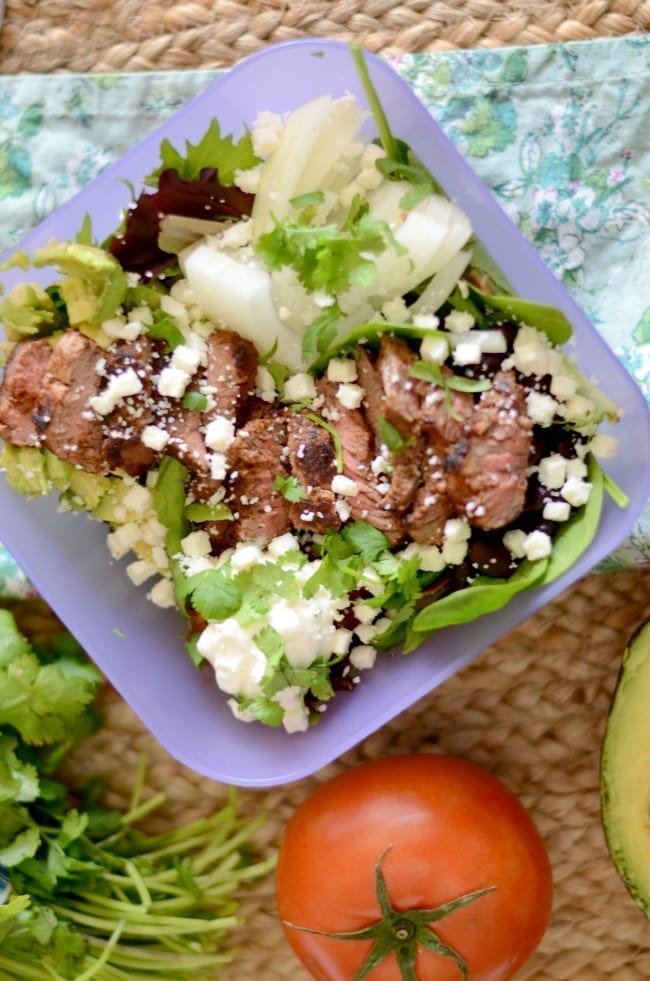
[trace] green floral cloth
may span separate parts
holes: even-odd
[[[406,55],[392,59],[393,66],[410,84],[559,278],[561,278],[650,399],[650,144],[647,133],[647,107],[650,102],[650,35],[631,38],[557,45]],[[214,79],[216,72],[182,72],[112,75],[0,76],[0,250],[8,247]],[[611,570],[650,562],[650,515],[649,511],[602,567]],[[11,560],[0,548],[0,593],[19,594],[30,588]]]

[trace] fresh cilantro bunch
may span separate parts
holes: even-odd
[[[238,817],[233,792],[227,805],[212,815],[155,837],[137,830],[134,825],[166,800],[162,793],[143,801],[146,764],[141,760],[127,812],[107,811],[101,804],[102,780],[91,780],[74,803],[69,789],[51,775],[67,750],[101,724],[93,704],[102,678],[67,632],[44,648],[34,649],[21,634],[10,611],[0,609],[0,869],[10,885],[9,900],[0,906],[0,976],[4,979],[94,979],[113,981],[124,979],[210,977],[233,956],[227,945],[228,932],[239,923],[234,895],[242,883],[265,875],[273,860],[251,864],[245,850],[263,816],[251,823]]]

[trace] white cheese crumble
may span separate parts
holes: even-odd
[[[457,310],[453,310],[445,317],[444,324],[446,329],[453,333],[464,333],[472,328],[475,323],[474,317],[469,312]]]
[[[316,387],[313,377],[305,372],[298,372],[287,379],[284,386],[284,401],[292,402],[296,402],[313,399],[316,395]]]
[[[160,395],[172,398],[180,399],[184,394],[191,377],[187,372],[180,368],[169,365],[161,371],[157,384],[157,388]]]
[[[306,731],[309,726],[309,713],[304,703],[304,690],[295,684],[281,689],[272,696],[272,700],[278,703],[283,710],[283,727],[289,734]]]
[[[208,624],[199,637],[197,643],[197,649],[200,655],[212,665],[219,688],[227,694],[238,695],[246,698],[258,696],[262,693],[261,683],[267,668],[267,661],[265,656],[255,643],[250,633],[233,618],[229,618],[221,622]]]
[[[357,409],[362,403],[364,395],[364,389],[360,385],[352,383],[343,383],[338,385],[337,392],[337,399],[346,409]]]
[[[563,486],[561,492],[562,497],[571,505],[576,508],[586,504],[589,499],[592,487],[590,483],[577,476],[570,476]]]
[[[161,578],[150,590],[147,595],[149,600],[155,605],[162,609],[173,608],[176,604],[174,590],[172,581],[168,578]]]
[[[225,417],[219,415],[209,422],[206,428],[205,435],[205,443],[207,447],[213,450],[222,452],[228,449],[234,440],[235,436],[235,427],[233,421]]]
[[[571,509],[569,503],[565,501],[548,501],[544,506],[542,514],[544,519],[556,522],[564,522],[570,517]]]
[[[129,367],[119,374],[111,377],[105,390],[100,394],[91,398],[89,402],[90,407],[98,414],[104,416],[110,414],[122,399],[135,395],[142,391],[142,382],[133,368]]]
[[[170,435],[167,431],[160,427],[155,425],[148,425],[143,430],[141,436],[142,443],[149,448],[157,452],[162,451],[169,441]]]
[[[533,422],[543,426],[550,424],[553,420],[559,407],[558,403],[552,396],[532,390],[526,397],[527,413]]]
[[[349,660],[354,667],[359,670],[367,670],[372,668],[375,664],[377,653],[376,649],[368,645],[357,645],[351,652]]]
[[[357,496],[359,489],[355,481],[343,474],[337,474],[332,478],[331,485],[331,490],[336,494],[340,494],[349,497]]]
[[[351,358],[334,358],[329,361],[326,371],[327,378],[332,382],[341,383],[347,383],[356,381],[357,377],[357,368],[356,361]]]

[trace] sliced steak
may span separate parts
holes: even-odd
[[[47,370],[54,346],[46,338],[28,339],[19,340],[12,349],[5,366],[4,375],[0,389],[0,438],[17,446],[39,446],[43,439],[42,428],[35,423],[34,415],[42,393],[43,380]]]
[[[284,459],[286,454],[287,430],[286,412],[279,409],[272,418],[254,419],[245,424],[238,432],[227,453],[228,469],[228,492],[225,500],[233,512],[235,520],[230,523],[230,534],[236,542],[257,539],[267,542],[290,529],[289,502],[273,485],[277,477],[287,475]]]
[[[209,411],[203,412],[183,407],[181,400],[165,400],[161,410],[162,417],[160,424],[171,435],[165,452],[178,459],[193,473],[192,490],[198,500],[208,500],[222,483],[211,476],[211,453],[204,440],[205,427],[217,416],[223,416],[236,424],[240,423],[255,383],[257,368],[257,352],[252,343],[231,331],[219,330],[209,336],[207,342],[207,365],[196,372],[188,391],[198,391],[211,397],[214,403]]]
[[[105,377],[109,380],[129,369],[134,370],[142,385],[141,392],[120,400],[113,411],[106,416],[104,422],[104,432],[105,436],[104,451],[108,467],[111,471],[119,469],[132,476],[142,475],[152,466],[156,453],[142,442],[141,438],[144,428],[154,421],[153,379],[160,350],[153,339],[145,335],[129,342],[119,341],[105,352]]]
[[[216,330],[207,339],[208,348],[205,383],[216,404],[208,416],[208,420],[218,415],[224,416],[234,422],[239,422],[246,402],[250,396],[255,385],[258,363],[258,356],[255,346],[248,340],[229,330]]]
[[[105,354],[95,342],[76,330],[70,330],[63,333],[55,344],[43,381],[42,394],[34,414],[35,421],[44,433],[44,445],[58,458],[91,473],[107,474],[111,469],[104,455],[103,421],[90,407],[90,399],[100,394],[104,381],[101,372],[105,363]]]
[[[419,432],[422,419],[421,401],[423,387],[421,382],[411,377],[410,370],[417,358],[415,353],[404,340],[388,335],[383,335],[376,366],[384,393],[384,403],[383,414],[386,420],[398,430],[405,440]]]
[[[303,501],[291,503],[290,518],[294,527],[321,533],[340,527],[341,522],[335,506],[336,499],[331,487],[332,480],[336,473],[336,454],[331,435],[326,429],[301,412],[288,415],[287,432],[288,466],[306,497]]]
[[[374,475],[371,465],[375,457],[375,440],[361,409],[347,409],[337,398],[337,386],[325,377],[318,380],[317,389],[324,399],[323,414],[337,431],[341,442],[344,475],[355,482],[357,489],[356,495],[347,497],[353,519],[367,521],[384,533],[392,544],[398,544],[404,537],[404,530],[400,516],[395,511],[387,495],[389,484]]]
[[[438,454],[440,441],[438,432],[432,429],[427,435],[428,439],[421,463],[421,474],[422,482],[415,493],[411,509],[404,519],[405,526],[410,537],[419,544],[441,545],[444,537],[444,528],[446,521],[455,515],[456,509],[447,492],[447,478],[441,458]]]
[[[471,524],[484,530],[502,528],[516,519],[523,510],[528,482],[527,471],[532,443],[532,423],[526,414],[525,390],[513,372],[499,372],[494,376],[492,388],[482,394],[460,440],[455,444],[445,458],[448,492],[459,512],[466,514]]]

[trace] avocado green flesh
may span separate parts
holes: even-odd
[[[650,619],[637,631],[625,652],[607,723],[603,747],[601,769],[601,787],[603,820],[608,846],[613,860],[629,892],[646,916],[650,919]]]

